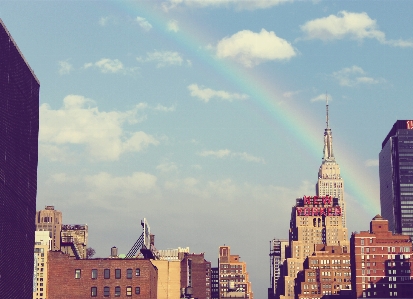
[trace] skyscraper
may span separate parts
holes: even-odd
[[[289,244],[286,255],[289,257],[284,261],[282,277],[283,281],[279,284],[285,289],[281,290],[280,298],[285,299],[292,299],[296,298],[297,284],[296,278],[298,273],[304,270],[303,264],[307,257],[313,254],[319,245],[336,246],[344,253],[349,252],[349,242],[347,238],[348,234],[345,225],[343,189],[343,181],[340,175],[340,169],[333,154],[332,133],[329,127],[328,106],[327,102],[326,109],[326,128],[324,134],[324,140],[323,159],[319,170],[316,188],[317,196],[306,196],[296,199],[296,203],[292,209],[289,233]],[[323,294],[319,280],[317,290],[313,290],[312,298],[321,298]]]
[[[326,110],[326,128],[324,134],[324,145],[322,163],[319,169],[318,176],[318,180],[316,186],[316,195],[321,196],[329,195],[338,198],[338,202],[341,208],[342,226],[346,227],[345,207],[344,194],[344,184],[340,174],[340,168],[338,164],[335,159],[333,151],[333,143],[332,132],[329,126],[328,103],[327,101]]]
[[[36,208],[39,114],[39,82],[20,51],[1,19],[0,20],[0,134],[1,138],[0,147],[1,158],[0,165],[0,298],[32,298],[35,285],[33,282],[35,229],[34,220]]]
[[[413,137],[413,120],[397,120],[384,140],[382,144],[382,149],[379,155],[380,196],[381,211],[381,215],[389,221],[389,229],[394,233],[401,233],[406,234],[413,238]]]

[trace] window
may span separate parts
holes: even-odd
[[[115,297],[120,297],[121,293],[121,289],[120,286],[116,286],[115,289]]]
[[[135,294],[140,294],[140,287],[135,287]]]
[[[140,268],[136,268],[135,275],[136,276],[140,276]]]
[[[97,287],[91,287],[91,297],[97,297]]]
[[[91,276],[92,279],[97,279],[98,277],[98,273],[97,269],[92,269]]]
[[[131,286],[127,286],[126,289],[126,296],[132,296],[132,287]]]
[[[75,269],[75,279],[80,279],[81,277],[81,269]]]
[[[127,279],[132,279],[132,269],[127,269]]]
[[[115,269],[115,277],[116,279],[120,279],[121,277],[121,269]]]
[[[110,287],[106,286],[104,288],[104,297],[109,297],[110,295]]]
[[[110,269],[104,269],[104,279],[110,279]]]

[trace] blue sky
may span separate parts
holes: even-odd
[[[333,131],[335,155],[343,173],[349,232],[366,230],[371,218],[380,213],[379,196],[378,155],[383,140],[396,119],[412,119],[411,80],[413,41],[413,3],[408,1],[315,1],[154,0],[142,1],[0,1],[0,16],[40,81],[40,123],[37,209],[51,204],[63,212],[64,223],[87,223],[89,227],[89,245],[95,248],[98,256],[108,256],[113,245],[126,254],[141,233],[140,220],[146,217],[156,238],[156,248],[161,249],[189,246],[192,252],[206,252],[206,258],[216,265],[219,245],[227,244],[246,261],[256,298],[265,298],[269,280],[269,239],[287,237],[291,209],[297,197],[314,194],[318,170],[322,156],[326,91],[330,102],[330,126]]]

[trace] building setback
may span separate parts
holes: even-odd
[[[394,234],[389,230],[389,222],[379,215],[376,215],[370,223],[370,231],[364,231],[353,233],[350,240],[351,244],[351,260],[352,282],[352,288],[357,298],[413,298],[413,282],[412,269],[413,271],[412,243],[410,237],[406,235]]]
[[[379,155],[380,196],[381,211],[381,215],[389,221],[389,228],[394,233],[401,233],[406,234],[413,238],[413,143],[413,120],[397,120],[384,140],[382,144],[382,149]]]
[[[33,220],[35,216],[36,206],[38,147],[39,111],[39,82],[24,58],[4,24],[0,18],[0,134],[1,138],[0,147],[1,158],[0,165],[0,298],[31,298],[36,285],[33,281],[34,259],[33,249],[35,240]]]
[[[75,298],[91,298],[95,297],[99,298],[108,297],[157,299],[157,282],[158,276],[157,269],[149,259],[135,259],[107,258],[85,259],[77,259],[61,252],[57,252],[49,251],[48,255],[48,298],[58,299]]]

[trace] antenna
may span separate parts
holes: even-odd
[[[328,95],[326,90],[326,125],[328,130],[329,126],[329,118],[328,111],[329,113],[328,108]]]

